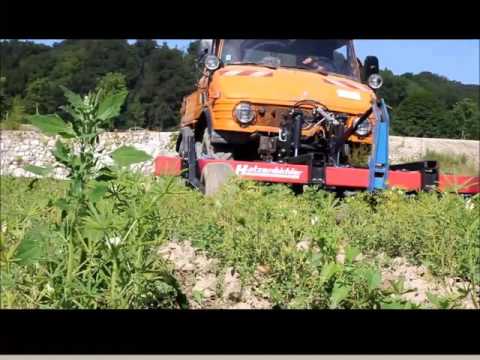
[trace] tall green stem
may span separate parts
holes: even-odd
[[[116,285],[117,281],[118,265],[117,256],[115,252],[114,251],[113,267],[111,277],[110,298],[110,303],[111,307],[116,308]]]
[[[67,280],[64,293],[65,295],[66,300],[68,300],[70,296],[71,290],[71,284],[73,275],[74,257],[74,251],[73,236],[69,236],[68,247],[68,251],[67,272]]]

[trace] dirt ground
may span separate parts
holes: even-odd
[[[459,278],[451,278],[439,279],[434,277],[426,267],[422,265],[418,266],[413,265],[404,258],[400,257],[395,258],[388,262],[381,260],[385,258],[382,253],[378,257],[382,268],[382,273],[383,287],[389,287],[391,281],[403,280],[405,290],[411,290],[400,296],[404,299],[419,305],[429,305],[428,293],[443,297],[448,296],[456,297],[460,295],[462,288],[468,288],[468,283]],[[472,292],[469,296],[459,299],[456,307],[468,309],[476,309],[472,300]],[[476,294],[477,304],[480,300],[480,291],[477,286]]]
[[[247,286],[242,286],[239,275],[233,268],[228,268],[223,271],[220,269],[218,260],[209,258],[201,251],[192,247],[189,241],[182,242],[171,242],[160,248],[158,253],[165,259],[170,261],[174,268],[175,274],[181,283],[182,289],[188,300],[190,308],[195,309],[268,309],[272,307],[265,294],[261,294],[258,289],[259,282],[261,281],[261,273],[257,274],[258,281]]]
[[[267,294],[263,294],[258,290],[263,276],[259,271],[253,283],[242,286],[239,275],[233,268],[228,268],[222,271],[219,266],[219,261],[208,257],[203,251],[194,248],[189,241],[176,242],[172,241],[163,246],[159,249],[158,254],[171,263],[174,269],[175,274],[181,284],[183,293],[187,296],[190,308],[195,309],[271,309],[273,305],[269,300]],[[438,296],[459,295],[459,289],[468,285],[460,279],[455,278],[442,281],[433,277],[425,266],[416,266],[409,263],[406,259],[399,257],[387,261],[385,255],[381,254],[376,257],[381,266],[383,282],[382,287],[386,288],[391,285],[390,281],[402,280],[405,292],[401,297],[407,300],[420,305],[429,305],[428,292]],[[459,300],[457,307],[471,309],[475,308],[472,300],[469,296]],[[480,290],[477,289],[476,295],[480,302]]]

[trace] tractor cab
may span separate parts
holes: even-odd
[[[365,147],[364,153],[369,152],[372,142],[372,129],[376,119],[371,109],[376,98],[375,91],[381,84],[378,72],[378,59],[371,67],[373,57],[369,58],[370,66],[364,67],[369,73],[365,74],[356,56],[352,40],[266,39],[226,39],[222,40],[201,40],[198,60],[204,71],[195,92],[184,99],[182,109],[181,134],[178,145],[179,152],[185,156],[188,150],[182,141],[185,137],[195,136],[197,158],[208,158],[246,160],[285,161],[293,156],[313,154],[317,162],[328,164],[348,164],[352,158],[352,151]],[[301,116],[301,125],[296,134],[294,120]],[[362,78],[378,80],[363,85]]]

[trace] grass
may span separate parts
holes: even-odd
[[[123,174],[118,183],[127,189],[123,199],[108,197],[100,204],[98,217],[88,216],[89,229],[120,230],[137,218],[138,225],[133,236],[120,250],[121,264],[132,264],[140,257],[145,270],[158,269],[158,273],[136,282],[133,277],[126,277],[123,281],[132,281],[131,285],[123,283],[130,300],[120,307],[139,308],[178,307],[182,296],[170,269],[155,253],[158,246],[170,240],[191,240],[196,247],[206,250],[211,257],[218,258],[224,267],[233,266],[240,274],[243,282],[247,282],[258,276],[260,268],[263,274],[262,289],[277,308],[358,308],[409,307],[413,306],[400,299],[393,289],[380,288],[381,278],[379,265],[372,257],[382,251],[391,257],[402,256],[417,264],[425,264],[436,276],[458,276],[475,283],[480,282],[480,222],[478,215],[480,200],[478,196],[472,199],[473,209],[466,205],[465,199],[451,194],[426,193],[413,197],[398,191],[388,191],[375,197],[362,193],[340,201],[328,193],[310,187],[302,196],[295,196],[288,187],[233,180],[215,197],[205,197],[174,179],[165,195],[157,201],[157,196],[164,193],[170,180]],[[57,234],[54,224],[59,221],[59,211],[48,203],[47,197],[61,197],[68,185],[64,181],[41,180],[30,186],[31,180],[2,177],[1,199],[2,251],[2,271],[1,307],[59,308],[63,306],[55,294],[63,284],[63,273],[53,263],[62,259],[66,250],[59,236],[48,236],[42,257],[25,265],[13,259],[5,261],[12,248],[25,240],[25,235],[37,223],[47,224],[52,234]],[[104,282],[85,284],[79,275],[74,285],[76,303],[68,306],[85,308],[106,307],[110,286]],[[135,252],[134,238],[139,238],[147,244],[140,253]],[[101,252],[96,252],[96,267],[108,266]],[[345,261],[338,261],[339,252],[345,253]],[[94,231],[88,236],[92,239],[99,235]],[[124,212],[114,211],[123,205]],[[367,256],[359,258],[360,252]]]
[[[122,92],[101,96],[102,89],[82,97],[63,87],[65,97],[70,105],[63,108],[69,116],[67,123],[59,115],[32,115],[27,118],[37,129],[47,135],[57,134],[65,140],[57,139],[51,155],[68,169],[66,187],[60,190],[60,195],[52,191],[42,194],[42,208],[38,208],[39,215],[28,216],[26,226],[20,226],[17,234],[7,231],[23,213],[5,222],[0,245],[2,249],[1,264],[6,267],[1,279],[6,286],[4,290],[6,307],[19,306],[66,308],[147,308],[185,306],[185,300],[176,281],[165,264],[159,260],[154,248],[162,242],[162,218],[156,205],[169,192],[171,181],[159,186],[151,186],[158,179],[144,178],[125,169],[130,165],[149,160],[151,156],[131,146],[121,146],[109,155],[115,164],[98,168],[96,156],[102,151],[98,148],[99,136],[118,114],[127,94]],[[24,169],[42,177],[47,176],[52,169],[27,164]],[[40,216],[44,208],[55,214],[53,218],[44,218]],[[65,139],[71,139],[79,148],[79,153],[75,155],[72,144]],[[33,190],[38,179],[28,184],[28,190]],[[29,192],[31,204],[37,192]]]
[[[463,175],[476,176],[480,176],[480,160],[474,161],[470,158],[464,154],[458,155],[442,153],[436,152],[428,149],[424,158],[430,160],[434,160],[439,163],[440,171],[446,174]]]
[[[69,185],[67,181],[56,181],[49,179],[36,180],[1,177],[1,218],[2,230],[0,236],[0,282],[1,286],[0,307],[5,308],[173,308],[186,306],[183,296],[169,266],[156,256],[156,248],[166,239],[162,235],[162,221],[156,208],[151,206],[152,202],[166,193],[168,184],[163,182],[157,186],[151,186],[154,180],[138,182],[138,176],[125,174],[113,190],[110,197],[98,202],[84,217],[82,222],[74,230],[81,234],[80,242],[72,251],[71,242],[66,241],[61,212],[55,203],[64,196]],[[123,186],[127,191],[119,191]]]
[[[268,186],[249,182],[232,183],[218,196],[212,199],[203,198],[199,195],[185,196],[171,204],[172,211],[183,215],[169,230],[169,238],[191,239],[197,247],[204,248],[227,265],[236,267],[245,278],[253,277],[259,266],[269,269],[270,282],[264,286],[276,304],[281,307],[330,307],[332,292],[337,280],[345,282],[350,289],[357,289],[360,293],[351,292],[341,305],[345,307],[372,307],[381,295],[374,296],[360,286],[366,282],[362,274],[374,274],[376,266],[373,261],[351,262],[350,269],[340,268],[337,279],[325,284],[323,279],[325,267],[336,262],[336,258],[341,248],[346,248],[346,252],[354,253],[360,251],[366,254],[385,252],[391,257],[404,256],[415,263],[427,265],[437,276],[459,276],[478,283],[480,279],[480,245],[477,240],[480,236],[480,227],[477,211],[469,210],[465,205],[465,200],[452,194],[421,194],[417,197],[410,197],[399,191],[389,191],[374,198],[367,194],[360,194],[340,202],[330,194],[310,189],[302,196],[296,196],[286,187],[279,185]],[[309,251],[297,251],[297,245],[306,240],[310,245]],[[480,205],[478,197],[473,200],[477,210]]]
[[[0,120],[0,130],[19,130],[21,125],[21,123],[11,119]]]

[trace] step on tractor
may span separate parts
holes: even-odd
[[[178,157],[159,156],[155,160],[155,175],[183,175],[188,183],[208,195],[215,193],[230,176],[267,182],[289,184],[300,193],[305,185],[319,185],[325,189],[339,192],[363,190],[373,191],[396,187],[411,192],[453,189],[459,193],[469,195],[480,192],[480,177],[446,175],[439,172],[438,164],[433,160],[390,165],[388,143],[390,117],[387,104],[376,93],[383,83],[379,70],[379,60],[374,56],[367,56],[363,63],[356,57],[353,40],[259,39],[217,39],[200,41],[198,61],[203,73],[195,91],[183,99],[181,110],[181,127],[176,146]]]

